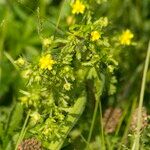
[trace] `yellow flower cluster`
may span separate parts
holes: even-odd
[[[41,57],[39,63],[40,68],[42,69],[46,69],[51,70],[53,65],[55,62],[52,58],[53,57],[49,54],[46,55]]]
[[[101,36],[99,32],[97,31],[92,31],[91,34],[91,41],[95,41],[99,39]]]
[[[119,38],[119,40],[122,45],[130,45],[131,43],[131,41],[134,36],[132,32],[128,29],[124,31],[123,32],[122,34]]]
[[[72,6],[72,13],[75,14],[79,14],[79,13],[83,14],[85,10],[85,5],[81,2],[79,1],[81,0],[76,0],[74,4]]]

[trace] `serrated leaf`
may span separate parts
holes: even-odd
[[[62,146],[65,141],[66,138],[70,131],[73,127],[81,115],[85,107],[86,99],[86,95],[84,91],[82,95],[82,96],[79,97],[76,101],[74,105],[71,109],[67,117],[66,116],[66,120],[63,122],[66,122],[64,130],[64,134],[65,133],[63,137],[58,141],[52,142],[47,145],[50,150],[60,150]],[[61,125],[60,128],[62,127]]]

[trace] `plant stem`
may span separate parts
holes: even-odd
[[[145,64],[143,74],[141,89],[140,96],[139,104],[138,109],[138,114],[137,129],[137,133],[136,133],[134,142],[132,148],[132,150],[139,150],[139,143],[140,137],[141,121],[142,106],[143,104],[144,94],[146,81],[146,77],[148,69],[149,62],[150,56],[150,40],[149,43],[149,47],[148,45],[147,55],[145,60]]]
[[[29,110],[24,123],[20,134],[16,145],[15,150],[19,149],[18,148],[19,143],[21,142],[25,135],[26,130],[26,126],[28,122],[30,114],[30,111],[32,110]]]
[[[18,66],[14,63],[15,61],[11,56],[10,54],[5,51],[4,54],[6,57],[11,63],[15,68],[17,70],[19,70]]]
[[[1,65],[3,60],[4,47],[4,43],[7,31],[7,20],[8,22],[7,18],[8,20],[8,15],[9,15],[8,11],[6,8],[5,17],[1,23],[0,24],[0,63]],[[2,77],[2,67],[0,64],[0,83],[1,83]]]
[[[87,145],[87,142],[83,135],[81,133],[80,136],[84,143],[85,142]]]
[[[91,139],[94,126],[96,118],[97,113],[100,100],[100,97],[103,91],[104,87],[105,80],[105,76],[103,74],[99,74],[99,72],[98,72],[96,67],[95,66],[96,73],[97,71],[97,76],[100,81],[102,81],[102,83],[99,95],[98,98],[96,95],[95,98],[96,101],[94,111],[92,119],[92,123],[90,129],[87,142],[86,149],[89,149],[89,144]]]
[[[98,108],[99,100],[96,100],[96,102],[93,115],[92,122],[90,129],[89,136],[88,137],[86,149],[88,149],[90,140],[91,140],[92,133],[93,131],[94,125],[96,118]]]
[[[101,102],[99,102],[99,106],[100,114],[100,121],[101,127],[100,125],[101,129],[100,127],[101,135],[101,140],[102,146],[102,150],[105,150],[106,149],[105,146],[104,134],[103,130],[103,126],[102,115],[102,111]]]
[[[44,0],[40,0],[39,3],[40,11],[40,15],[43,17],[45,17],[46,9],[46,2]]]
[[[119,146],[118,150],[122,150],[121,149],[127,138],[130,124],[131,123],[132,115],[136,105],[136,98],[132,98],[134,99],[132,105],[131,109],[131,113],[129,114],[131,114],[127,121],[127,124],[124,131],[121,141],[119,145]],[[129,106],[128,106],[126,112],[129,108]]]
[[[59,14],[57,22],[54,33],[54,38],[56,33],[56,32],[58,28],[61,18],[61,16],[64,4],[65,4],[66,0],[62,0],[64,1],[62,2]]]

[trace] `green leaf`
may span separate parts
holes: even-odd
[[[18,105],[17,103],[13,111],[12,110],[12,114],[9,122],[8,129],[8,134],[13,135],[14,131],[16,131],[20,125],[23,117],[23,109],[22,105],[18,103]]]
[[[86,96],[85,92],[83,92],[82,96],[79,97],[76,101],[74,105],[71,109],[67,117],[66,116],[66,120],[63,122],[66,122],[65,127],[63,131],[64,131],[64,135],[63,136],[59,141],[51,142],[48,146],[49,149],[54,150],[60,150],[63,144],[64,143],[67,136],[77,121],[81,115],[85,107],[86,101]],[[59,127],[62,128],[62,126]]]

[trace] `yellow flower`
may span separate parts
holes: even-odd
[[[97,31],[92,31],[91,34],[91,41],[95,41],[99,39],[101,36],[99,32]]]
[[[122,45],[130,45],[131,43],[131,41],[134,36],[132,32],[128,29],[124,31],[123,32],[122,34],[119,38],[119,40]]]
[[[76,0],[74,4],[72,6],[72,13],[75,14],[79,14],[79,13],[83,14],[85,9],[85,5],[81,2],[79,1],[81,0]]]
[[[46,69],[51,70],[54,63],[55,63],[50,54],[48,54],[46,55],[41,57],[39,63],[40,68],[42,69]]]

